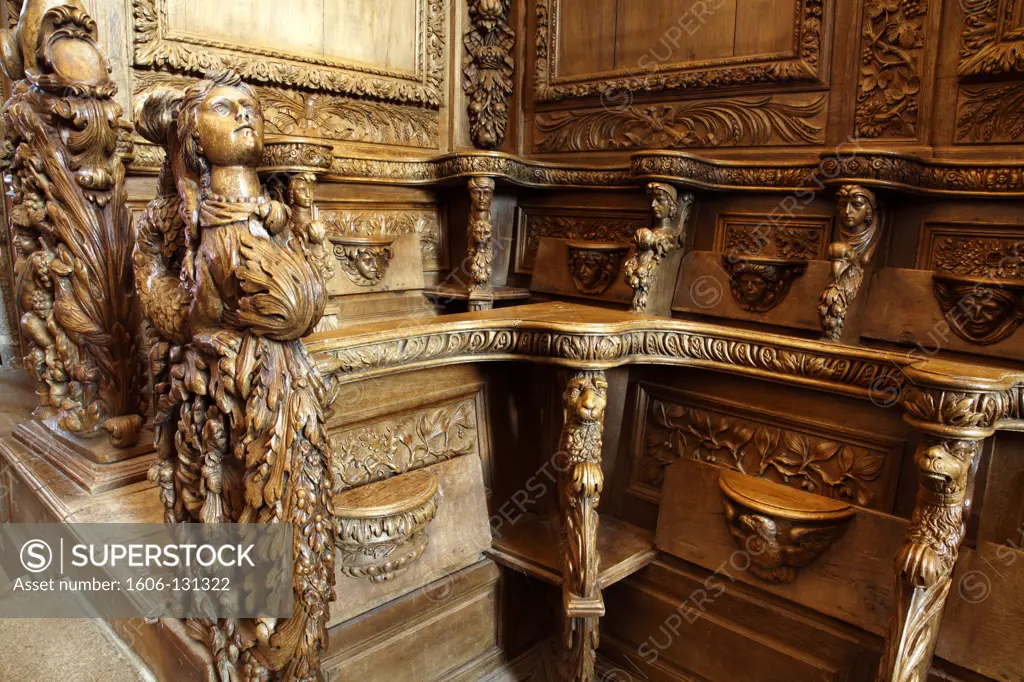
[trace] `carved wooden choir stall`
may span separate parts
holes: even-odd
[[[1024,331],[1024,61],[1024,3],[1020,0],[528,0],[330,0],[212,3],[195,0],[7,0],[2,6],[4,233],[0,280],[20,368],[10,373],[12,429],[0,438],[3,521],[291,524],[294,606],[292,617],[108,621],[160,681],[440,680],[977,682],[1024,679],[1024,572]]]

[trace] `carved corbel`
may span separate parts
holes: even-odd
[[[273,200],[256,175],[264,147],[262,111],[256,93],[233,72],[217,72],[183,90],[156,89],[139,102],[136,118],[139,134],[166,150],[159,197],[152,201],[139,225],[135,258],[137,283],[143,309],[159,341],[154,352],[159,458],[149,475],[158,484],[167,522],[238,523],[290,523],[293,527],[295,612],[291,618],[274,621],[245,619],[192,620],[187,631],[209,648],[220,680],[309,681],[320,678],[320,653],[326,648],[329,604],[333,598],[335,530],[333,522],[331,456],[325,421],[328,394],[321,374],[300,338],[311,332],[323,314],[326,297],[322,271],[302,225],[282,202]]]
[[[468,100],[467,108],[470,126],[470,134],[476,147],[483,149],[495,149],[500,147],[504,140],[508,118],[508,100],[514,89],[513,75],[514,71],[513,50],[516,36],[508,23],[511,0],[469,0],[468,5],[470,27],[464,36],[465,56],[463,60],[463,88]]]
[[[728,529],[739,547],[750,554],[750,572],[766,581],[780,583],[794,582],[800,569],[817,561],[846,530],[857,511],[850,505],[830,498],[793,489],[734,471],[725,471],[718,482],[723,493]]]
[[[821,322],[823,340],[838,341],[842,339],[847,317],[857,298],[877,247],[881,240],[882,226],[874,193],[863,187],[855,185],[845,185],[837,192],[838,218],[839,224],[835,239],[829,248],[829,258],[831,262],[831,279],[819,302],[818,311]]]
[[[928,677],[939,630],[970,508],[974,474],[978,466],[984,439],[993,433],[996,423],[1013,408],[1009,403],[1012,393],[981,393],[925,388],[911,385],[904,393],[905,420],[922,433],[915,455],[919,476],[919,493],[906,538],[896,556],[896,612],[891,622],[878,677],[880,682],[917,682]]]
[[[332,238],[334,246],[334,256],[340,265],[342,271],[349,280],[360,287],[376,287],[386,274],[394,255],[393,245],[394,237],[373,237],[345,236]]]
[[[1009,338],[1024,321],[1024,280],[1002,279],[980,276],[934,273],[933,278],[933,291],[945,318],[954,332],[963,339],[976,345],[990,345]]]
[[[493,225],[491,221],[490,212],[495,190],[495,180],[489,177],[473,177],[468,182],[471,204],[468,232],[468,268],[470,276],[469,289],[469,310],[487,310],[493,306],[492,290],[493,252]]]
[[[617,278],[621,270],[623,262],[629,250],[629,246],[616,243],[596,242],[581,240],[568,240],[566,244],[568,251],[568,266],[570,275],[578,291],[585,295],[599,296],[611,286]]]
[[[559,445],[559,495],[561,511],[562,537],[560,559],[563,578],[564,641],[566,649],[566,679],[576,682],[591,682],[594,678],[596,651],[599,644],[599,619],[606,612],[598,581],[599,557],[597,548],[598,516],[597,510],[604,483],[601,452],[608,383],[602,371],[581,371],[573,374],[567,383],[564,395],[564,424]]]
[[[648,185],[647,190],[652,199],[653,228],[639,228],[635,234],[636,252],[625,264],[625,280],[634,291],[632,312],[644,312],[647,306],[649,293],[655,281],[657,267],[670,253],[684,246],[686,241],[686,226],[695,201],[694,194],[686,194],[679,199],[677,189],[669,184],[653,182]]]
[[[806,271],[807,261],[800,259],[774,258],[751,256],[738,259],[730,254],[724,254],[723,263],[730,280],[730,290],[736,304],[745,311],[756,313],[764,313],[771,310],[782,302],[789,292],[793,282]]]
[[[12,215],[16,261],[15,295],[27,355],[23,364],[36,381],[39,406],[34,414],[41,419],[53,417],[61,429],[82,437],[94,437],[106,431],[113,445],[127,447],[137,442],[143,422],[142,366],[139,360],[138,316],[132,283],[131,253],[134,239],[131,214],[126,205],[125,173],[118,147],[122,111],[114,99],[117,89],[109,76],[110,65],[98,46],[96,24],[78,3],[27,0],[16,29],[4,32],[4,71],[17,81],[3,114],[4,140],[2,162],[13,206]]]

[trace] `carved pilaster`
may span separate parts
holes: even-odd
[[[819,302],[818,309],[824,340],[838,341],[842,339],[847,318],[862,286],[866,272],[881,238],[881,223],[875,196],[869,189],[855,185],[845,185],[837,192],[838,217],[839,225],[835,239],[828,249],[832,269],[830,281]]]
[[[960,546],[964,537],[973,481],[984,439],[993,433],[994,426],[1012,406],[1007,404],[1012,394],[958,392],[912,387],[904,393],[905,420],[923,432],[915,454],[919,477],[919,493],[906,538],[896,557],[896,612],[891,622],[878,677],[880,682],[917,682],[927,679]]]
[[[122,111],[114,99],[117,89],[109,77],[109,66],[97,43],[97,26],[79,3],[28,0],[16,29],[2,31],[4,72],[14,81],[13,95],[4,108],[2,162],[13,207],[11,218],[15,253],[15,297],[26,355],[23,365],[36,381],[39,406],[34,414],[41,418],[54,417],[62,429],[85,438],[108,432],[112,444],[124,447],[136,443],[143,423],[136,300],[133,294],[131,260],[133,237],[131,214],[126,206],[125,170],[117,150]]]
[[[695,200],[694,194],[687,194],[680,198],[675,187],[664,183],[652,182],[647,187],[648,194],[652,197],[653,228],[639,228],[635,234],[636,252],[625,264],[625,280],[634,291],[632,312],[644,312],[647,306],[649,293],[655,281],[657,268],[669,253],[684,246],[686,239],[686,225]]]
[[[597,509],[604,483],[601,460],[604,413],[607,402],[607,384],[603,371],[581,371],[572,375],[567,383],[564,396],[565,414],[559,449],[559,495],[562,520],[562,541],[560,559],[563,578],[564,638],[566,653],[564,679],[580,682],[592,682],[599,638],[598,623],[605,610],[598,580],[599,558],[597,547],[598,516]]]
[[[495,185],[494,179],[489,177],[475,177],[470,179],[468,184],[471,202],[471,206],[468,230],[468,268],[471,279],[469,283],[470,297],[469,310],[487,310],[494,304],[490,296],[493,266],[493,226],[490,215],[491,204],[493,200]]]
[[[512,53],[516,36],[508,23],[511,0],[468,0],[470,27],[464,36],[465,56],[463,62],[463,88],[468,100],[467,108],[470,125],[470,133],[475,147],[483,149],[496,149],[503,144],[508,118],[508,99],[513,91],[514,62]]]
[[[333,522],[330,445],[325,428],[327,393],[323,379],[300,338],[311,332],[323,314],[326,296],[320,251],[322,231],[302,209],[312,207],[311,178],[302,176],[289,187],[294,210],[271,198],[255,173],[263,152],[263,117],[255,91],[232,72],[218,72],[184,90],[158,89],[139,102],[136,118],[140,135],[167,149],[158,198],[152,201],[139,225],[135,258],[137,282],[143,309],[160,341],[153,349],[159,459],[149,476],[159,487],[167,522],[293,524],[295,615],[282,620],[248,619],[191,620],[187,632],[209,648],[220,680],[309,682],[320,678],[320,653],[327,645],[328,605],[333,598],[335,529]]]

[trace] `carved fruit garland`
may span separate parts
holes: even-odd
[[[467,107],[470,125],[470,133],[475,146],[482,149],[495,149],[500,147],[504,140],[508,118],[508,100],[513,91],[514,62],[512,54],[516,36],[508,23],[511,0],[469,0],[470,27],[464,38],[466,53],[463,62],[463,88],[469,102]]]

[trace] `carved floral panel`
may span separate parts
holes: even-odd
[[[922,250],[918,258],[918,268],[945,274],[1024,280],[1024,226],[963,223],[924,223],[922,239]]]
[[[375,236],[396,237],[418,233],[424,270],[430,272],[444,270],[448,265],[447,245],[444,233],[444,217],[441,208],[409,208],[402,209],[349,210],[345,209],[320,210],[320,218],[327,226],[328,236]]]
[[[476,397],[469,397],[458,401],[388,418],[331,435],[336,455],[331,466],[346,488],[366,484],[463,455],[479,455],[480,449],[476,420]]]
[[[830,216],[811,217],[789,220],[774,220],[768,215],[719,213],[715,239],[715,251],[736,256],[760,256],[809,260],[825,260],[831,234],[832,220]]]
[[[892,480],[898,472],[899,449],[896,442],[862,442],[844,434],[827,432],[820,427],[794,420],[770,420],[764,415],[682,394],[667,398],[650,395],[641,387],[639,435],[635,445],[631,488],[647,499],[658,498],[663,483],[666,467],[683,457],[707,462],[805,491],[883,511],[890,511]]]
[[[599,215],[557,209],[549,213],[543,213],[536,209],[519,208],[517,222],[517,250],[516,273],[532,274],[540,238],[546,237],[630,244],[637,229],[648,225],[650,217],[645,213]]]

